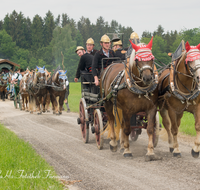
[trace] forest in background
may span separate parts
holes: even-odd
[[[18,13],[14,10],[11,14],[7,14],[2,21],[0,19],[0,59],[8,59],[20,65],[21,69],[27,69],[25,68],[33,69],[37,66],[45,66],[50,72],[57,68],[58,64],[62,67],[62,61],[61,50],[64,56],[64,69],[67,70],[67,75],[70,81],[72,82],[75,76],[78,63],[80,58],[75,53],[76,46],[81,46],[85,47],[85,43],[88,38],[92,37],[95,42],[95,49],[99,50],[100,46],[99,41],[102,35],[106,33],[123,33],[123,46],[127,48],[130,44],[129,39],[130,35],[133,31],[137,32],[137,28],[125,27],[120,24],[115,20],[113,20],[109,23],[105,21],[102,16],[97,19],[95,24],[91,23],[90,18],[81,17],[77,23],[65,13],[55,18],[49,10],[44,18],[36,14],[32,20],[29,17],[25,18],[22,12]],[[154,32],[144,31],[140,39],[141,42],[148,43],[153,35],[154,37],[152,51],[154,56],[160,61],[167,64],[171,61],[167,54],[169,52],[174,52],[182,40],[189,41],[190,45],[196,45],[200,43],[200,27],[189,29],[184,29],[180,31],[166,31],[160,24]]]

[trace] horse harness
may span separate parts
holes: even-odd
[[[175,77],[177,73],[184,75],[191,78],[191,77],[195,76],[193,74],[196,70],[200,68],[200,65],[198,65],[194,68],[190,67],[190,64],[189,66],[190,70],[189,71],[190,75],[185,74],[180,72],[176,70],[184,57],[185,57],[186,53],[184,50],[181,55],[177,59],[172,62],[170,68],[169,67],[170,72],[164,76],[159,86],[159,101],[163,100],[164,99],[165,101],[173,95],[176,98],[180,100],[182,104],[186,103],[184,110],[188,108],[188,106],[192,104],[195,105],[196,105],[195,99],[197,98],[200,93],[198,84],[195,81],[195,79],[193,79],[193,88],[191,91],[181,83],[189,92],[189,94],[183,93],[183,92],[179,90]],[[164,81],[168,76],[168,86],[161,90],[162,85]],[[185,63],[186,69],[187,70],[188,70],[186,65]],[[169,102],[167,102],[169,106]],[[191,100],[192,102],[192,103],[190,102]]]

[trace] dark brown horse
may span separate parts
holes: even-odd
[[[7,92],[8,78],[8,76],[4,74],[0,79],[0,92],[2,100],[5,101],[5,96]]]
[[[181,56],[177,59],[171,64],[171,68],[165,70],[161,75],[159,79],[159,91],[160,97],[159,106],[161,110],[160,113],[163,119],[162,121],[165,128],[168,134],[168,140],[169,144],[170,152],[173,152],[173,156],[177,157],[181,157],[181,152],[179,148],[177,137],[178,133],[178,129],[180,125],[182,116],[184,111],[190,112],[194,115],[195,121],[195,127],[197,134],[194,146],[192,150],[192,157],[199,157],[200,145],[200,84],[200,44],[197,46],[190,46],[188,42],[184,46]]]
[[[53,109],[53,113],[57,115],[62,114],[62,110],[65,97],[66,89],[66,82],[67,78],[66,74],[67,70],[66,71],[60,70],[58,70],[58,71],[54,73],[50,79],[48,81],[48,85],[49,85],[53,86],[48,88],[50,94],[50,98],[52,103]],[[57,96],[59,99],[59,111],[58,109]]]
[[[132,153],[129,149],[129,135],[131,131],[130,124],[130,119],[132,115],[141,112],[146,112],[148,121],[147,131],[149,138],[147,152],[146,156],[147,160],[153,160],[158,158],[154,153],[153,138],[155,122],[155,118],[157,110],[157,100],[158,96],[157,83],[158,81],[154,79],[159,77],[155,74],[154,57],[151,52],[152,42],[153,38],[148,45],[140,44],[136,45],[132,43],[133,51],[125,66],[123,63],[116,63],[111,65],[102,73],[100,86],[101,90],[105,91],[105,96],[109,96],[110,93],[115,94],[115,87],[117,91],[116,103],[117,107],[121,109],[123,114],[121,136],[120,142],[124,157],[132,157]],[[116,116],[113,113],[113,107],[116,99],[112,96],[112,98],[106,101],[104,105],[108,118],[109,123],[111,130],[111,136],[110,147],[112,151],[117,151],[117,144],[114,124]]]

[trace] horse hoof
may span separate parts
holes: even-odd
[[[162,160],[162,157],[161,157],[154,155],[147,155],[146,154],[145,159],[146,162],[151,161]]]
[[[37,115],[41,115],[43,113],[39,112],[38,111]]]
[[[30,111],[30,114],[33,114],[33,111]]]
[[[173,157],[181,158],[181,153],[173,153]]]
[[[195,152],[192,148],[191,153],[194,158],[198,158],[199,156],[199,152]]]
[[[125,149],[124,148],[120,148],[120,153],[123,153]]]
[[[110,145],[110,149],[112,152],[116,152],[117,150],[117,146],[114,146]]]
[[[63,112],[59,112],[60,116],[62,113]]]
[[[170,152],[173,153],[174,149],[175,148],[169,148]]]
[[[50,112],[50,110],[47,110],[47,112]]]
[[[68,114],[70,111],[70,109],[68,109],[67,112]]]
[[[125,153],[123,156],[126,158],[132,158],[132,156],[133,158],[132,153]]]

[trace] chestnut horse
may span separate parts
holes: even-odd
[[[45,107],[47,92],[46,83],[47,85],[47,76],[45,71],[45,67],[41,68],[40,67],[36,67],[37,71],[38,72],[34,72],[32,76],[28,79],[27,84],[27,86],[29,94],[30,104],[32,104],[31,107],[30,113],[33,113],[33,105],[35,100],[37,108],[37,113],[38,115],[42,113],[42,111],[45,112]],[[42,109],[41,111],[40,104],[42,104]]]
[[[142,44],[135,45],[131,41],[133,50],[131,56],[127,60],[126,66],[122,63],[118,63],[112,64],[105,69],[101,76],[100,89],[105,92],[105,97],[109,97],[111,92],[113,95],[118,90],[116,100],[112,95],[112,98],[107,98],[104,105],[107,115],[110,127],[110,139],[111,137],[110,146],[111,151],[117,151],[117,144],[114,124],[115,122],[115,117],[119,117],[113,114],[113,108],[115,105],[115,101],[118,108],[122,109],[123,117],[121,126],[122,128],[120,141],[123,152],[124,157],[132,157],[132,153],[129,149],[129,135],[131,131],[130,124],[130,120],[132,115],[140,112],[145,112],[147,116],[148,121],[147,132],[149,137],[146,157],[146,161],[160,159],[154,153],[153,139],[155,122],[156,121],[157,105],[158,92],[157,87],[158,80],[157,82],[158,75],[154,73],[156,73],[156,69],[154,63],[154,57],[152,54],[151,50],[153,39],[153,37],[148,45]],[[113,88],[115,90],[112,92]]]
[[[21,79],[19,87],[21,96],[22,96],[22,110],[24,110],[28,112],[29,111],[28,108],[28,98],[29,96],[26,86],[29,76],[29,72],[26,72],[26,75],[25,73],[22,79]]]
[[[50,98],[52,103],[53,111],[53,113],[57,115],[62,114],[62,110],[65,97],[66,89],[66,82],[67,78],[66,74],[67,70],[65,71],[61,70],[57,70],[48,81],[48,85],[50,85],[53,87],[49,87],[48,90],[50,94]],[[59,99],[59,111],[58,108],[58,104],[56,98],[58,97]]]
[[[191,152],[193,157],[198,157],[200,149],[200,87],[200,44],[197,46],[190,46],[187,41],[180,57],[171,64],[171,68],[165,70],[161,75],[159,79],[159,96],[160,94],[159,106],[161,110],[160,113],[163,119],[162,121],[168,135],[168,141],[170,150],[173,154],[174,157],[181,157],[181,152],[179,148],[177,137],[178,133],[178,129],[180,125],[184,110],[193,114],[195,119],[195,127],[197,134],[194,144],[195,144]]]

